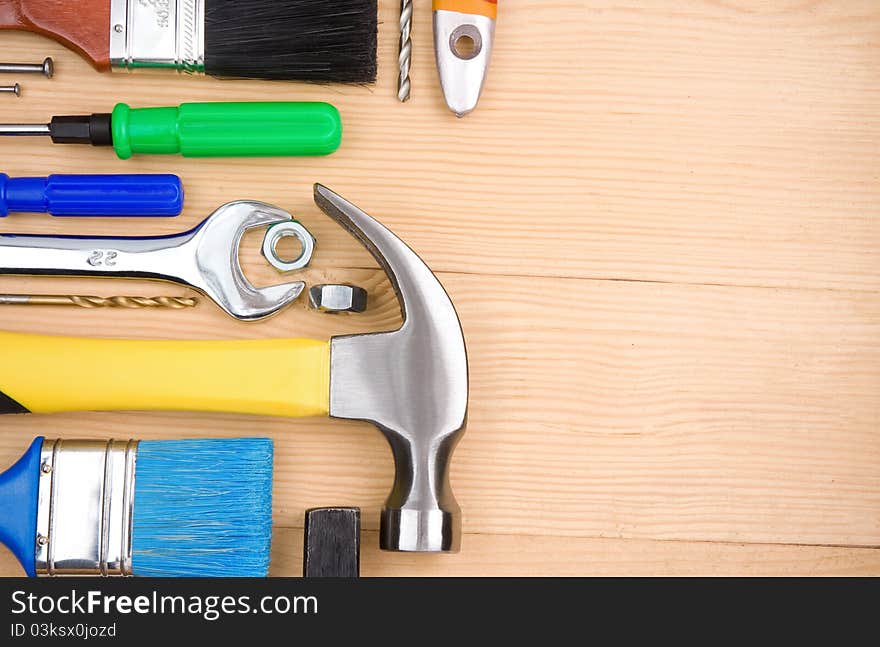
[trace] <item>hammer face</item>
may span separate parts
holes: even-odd
[[[405,323],[398,331],[338,337],[331,339],[330,412],[331,417],[369,421],[376,425],[389,441],[396,466],[395,481],[381,518],[380,545],[382,549],[406,551],[456,551],[459,543],[460,511],[449,484],[449,466],[454,448],[465,428],[468,396],[468,370],[464,336],[454,305],[435,275],[410,247],[377,221],[327,189],[316,184],[315,203],[365,245],[387,273],[399,299]]]

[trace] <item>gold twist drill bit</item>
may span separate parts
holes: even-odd
[[[171,297],[165,296],[151,297],[129,296],[115,296],[107,297],[72,295],[43,295],[1,294],[0,299],[0,305],[21,305],[74,306],[84,308],[128,308],[132,309],[149,308],[160,308],[179,309],[193,307],[199,302],[195,297]]]

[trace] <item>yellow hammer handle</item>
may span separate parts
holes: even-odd
[[[0,332],[0,411],[16,411],[15,404],[31,412],[106,410],[176,410],[224,412],[299,417],[327,414],[329,409],[329,342],[300,339],[283,339],[216,341],[148,341],[58,337]]]

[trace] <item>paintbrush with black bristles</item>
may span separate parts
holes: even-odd
[[[271,511],[273,445],[270,439],[258,438],[203,440],[135,441],[49,440],[39,437],[13,466],[0,475],[0,541],[14,553],[29,576],[80,575],[226,577],[264,577],[268,571],[272,522]]]
[[[46,35],[79,52],[101,71],[116,68],[167,68],[222,77],[277,79],[331,82],[370,83],[376,79],[377,0],[169,0],[161,2],[145,2],[141,0],[4,0],[0,5],[0,29],[21,29]]]

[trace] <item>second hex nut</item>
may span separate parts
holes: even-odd
[[[368,294],[366,290],[360,287],[347,284],[323,284],[312,286],[309,290],[309,301],[312,308],[328,313],[353,312],[359,313],[366,311]]]

